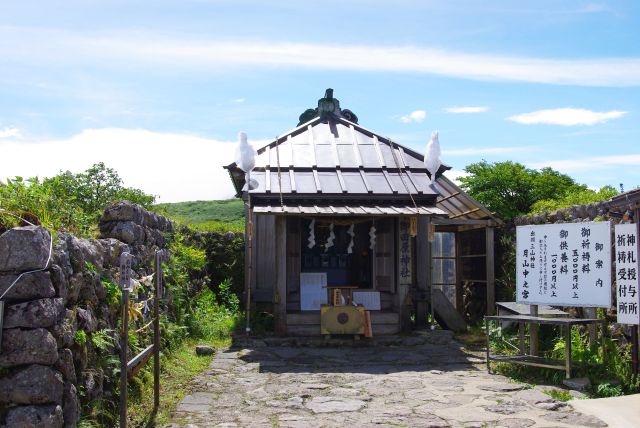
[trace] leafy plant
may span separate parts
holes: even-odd
[[[108,280],[104,279],[101,281],[106,290],[106,298],[107,304],[111,307],[115,306],[120,304],[122,297],[122,292],[119,286]]]
[[[620,396],[624,395],[624,393],[622,385],[613,385],[609,383],[600,383],[596,388],[596,395],[603,398],[606,397],[613,397]]]
[[[107,167],[102,163],[97,163],[82,173],[61,172],[53,177],[41,179],[37,177],[28,178],[16,177],[0,184],[0,207],[12,214],[29,218],[52,230],[70,232],[82,237],[90,237],[96,230],[97,221],[107,205],[123,200],[127,200],[148,207],[154,202],[155,198],[138,189],[124,187],[116,171]],[[18,225],[18,220],[8,214],[0,213],[0,229]]]
[[[115,345],[114,329],[101,329],[91,334],[91,343],[95,349],[101,352],[105,352],[109,350]]]
[[[556,389],[551,389],[547,390],[543,390],[544,393],[548,395],[555,400],[564,402],[569,401],[573,399],[573,397],[570,392],[566,390]]]
[[[92,263],[88,261],[84,261],[86,262],[84,263],[86,271],[92,273],[97,273],[97,269],[95,265]]]
[[[85,347],[87,343],[87,335],[85,331],[80,329],[79,331],[78,329],[74,335],[74,343],[82,347]]]

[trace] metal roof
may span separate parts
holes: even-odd
[[[466,193],[444,175],[437,178],[436,185],[439,195],[435,202],[437,207],[448,213],[448,218],[453,219],[482,220],[489,220],[501,225],[503,222],[492,214],[486,207]]]
[[[250,177],[258,184],[250,190],[251,195],[288,194],[368,195],[421,195],[433,197],[438,194],[430,184],[429,174],[424,164],[422,155],[389,139],[375,134],[341,117],[337,117],[327,120],[317,117],[271,142],[257,151],[256,165]],[[246,190],[244,175],[234,164],[225,167],[230,170],[237,190]],[[438,174],[450,168],[443,165]]]
[[[253,212],[265,214],[303,214],[335,216],[344,215],[390,216],[423,214],[430,215],[436,215],[447,216],[446,212],[436,207],[430,206],[396,204],[390,205],[361,205],[340,203],[333,205],[295,205],[291,204],[277,205],[257,205],[253,207]]]
[[[436,184],[432,184],[422,154],[358,125],[356,114],[339,108],[339,102],[332,97],[332,91],[328,89],[325,97],[319,100],[317,110],[310,109],[301,115],[301,121],[312,118],[257,150],[256,164],[250,178],[254,185],[250,191],[255,212],[309,214],[415,215],[417,206],[420,214],[447,215],[450,219],[500,221],[483,206],[441,174],[451,168],[443,164],[437,172]],[[229,171],[238,195],[246,191],[245,174],[233,163],[225,167]]]

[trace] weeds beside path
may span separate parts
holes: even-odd
[[[128,426],[135,427],[148,427],[163,426],[167,424],[170,418],[171,414],[177,403],[191,392],[193,387],[192,379],[204,371],[210,364],[215,355],[199,356],[195,354],[195,346],[199,344],[208,344],[220,349],[229,346],[230,340],[221,340],[213,342],[194,339],[186,339],[169,357],[163,358],[161,362],[160,395],[160,406],[156,416],[151,413],[153,406],[153,381],[146,382],[134,393],[139,394],[137,399],[130,402],[128,408]]]

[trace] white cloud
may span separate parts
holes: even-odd
[[[197,71],[214,72],[253,65],[268,67],[294,67],[358,71],[425,73],[477,80],[498,80],[593,86],[640,86],[640,57],[587,58],[583,59],[555,59],[475,53],[411,46],[379,46],[297,43],[274,41],[237,41],[206,39],[199,35],[169,37],[158,33],[121,31],[94,35],[83,35],[67,31],[0,26],[0,39],[8,43],[0,43],[0,56],[5,64],[12,61],[33,63],[39,65],[74,66],[85,64],[119,68],[125,65],[129,69],[142,66],[157,71]]]
[[[237,98],[232,100],[232,103],[243,103],[247,100],[244,98]]]
[[[0,138],[19,138],[23,135],[21,135],[21,131],[17,128],[13,127],[6,127],[4,128],[0,128]]]
[[[465,106],[463,107],[450,107],[445,109],[446,112],[451,113],[480,113],[488,111],[490,109],[486,106]]]
[[[512,116],[507,119],[514,122],[527,125],[536,124],[548,124],[565,126],[592,125],[606,122],[610,120],[623,117],[628,112],[615,110],[604,112],[598,112],[586,109],[566,108],[559,108],[555,109],[551,109],[541,110]]]
[[[462,170],[456,170],[452,169],[452,170],[445,171],[444,175],[445,175],[457,185],[461,184],[458,178],[462,177],[466,177],[470,175],[472,175]]]
[[[636,167],[640,162],[640,154],[627,154],[623,155],[619,155],[592,157],[579,159],[551,160],[549,161],[532,163],[530,166],[537,169],[545,167],[550,167],[564,173],[580,171],[590,171],[596,169],[604,169],[614,167],[620,167],[629,166]]]
[[[422,110],[417,110],[412,112],[407,115],[403,116],[400,117],[400,121],[404,123],[419,122],[421,122],[425,120],[426,116],[426,111]]]
[[[126,186],[136,187],[155,195],[159,195],[162,202],[220,199],[233,197],[235,193],[227,171],[222,166],[233,162],[236,142],[222,141],[186,134],[161,133],[140,129],[105,128],[101,129],[87,129],[67,139],[32,141],[28,142],[13,140],[0,141],[0,163],[1,179],[18,175],[23,177],[36,176],[42,177],[53,176],[61,170],[80,172],[100,161],[119,172]],[[267,142],[250,140],[256,148]]]
[[[502,155],[508,155],[518,153],[530,152],[534,150],[534,147],[525,146],[523,147],[478,147],[443,150],[443,157],[468,156]]]

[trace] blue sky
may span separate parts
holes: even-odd
[[[625,190],[640,186],[640,126],[640,2],[630,1],[381,1],[231,1],[199,0],[163,1],[4,1],[0,5],[0,176],[50,176],[63,169],[78,172],[101,160],[118,170],[127,185],[140,187],[166,201],[226,198],[234,194],[222,164],[231,161],[237,133],[244,130],[256,146],[296,126],[299,114],[313,106],[330,86],[343,107],[355,111],[364,126],[423,152],[432,130],[439,130],[444,162],[453,167],[452,179],[471,162],[514,160],[535,168],[550,166],[592,187],[624,184]]]

